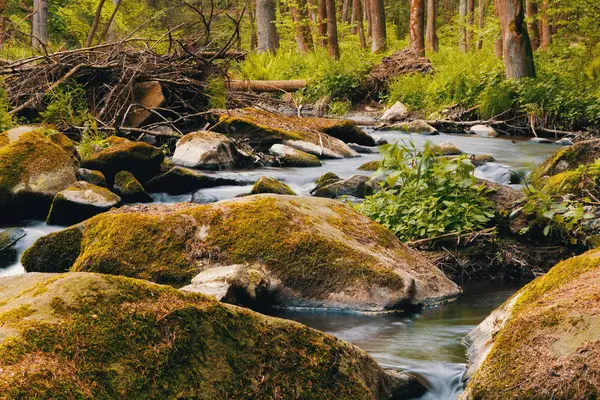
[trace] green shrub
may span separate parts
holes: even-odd
[[[14,126],[15,124],[13,117],[9,112],[9,102],[8,97],[6,91],[2,88],[0,88],[0,132],[6,131]]]
[[[344,116],[350,111],[352,103],[348,100],[343,100],[345,101],[335,101],[329,104],[329,114],[337,116]]]
[[[434,237],[449,233],[465,233],[479,230],[485,227],[495,215],[492,203],[487,199],[485,186],[478,184],[473,174],[475,168],[466,155],[450,160],[440,156],[430,142],[426,142],[424,150],[418,151],[413,143],[388,145],[382,147],[385,156],[378,173],[386,174],[386,184],[382,186],[382,190],[367,198],[357,209],[374,220],[389,228],[402,240],[410,240]]]
[[[78,152],[82,160],[85,160],[89,158],[93,155],[99,152],[108,147],[108,145],[105,141],[105,137],[98,131],[96,123],[93,119],[87,123],[85,131],[83,132],[81,140],[78,146]]]
[[[60,86],[46,95],[45,99],[46,106],[45,110],[40,113],[40,117],[43,123],[55,125],[60,128],[65,128],[71,126],[81,126],[90,119],[89,108],[86,98],[86,93],[82,86],[75,83],[69,83]]]

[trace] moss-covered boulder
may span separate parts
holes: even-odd
[[[0,393],[6,399],[116,399],[257,399],[276,398],[362,399],[369,400],[400,399],[419,395],[425,388],[408,374],[388,374],[365,352],[345,342],[297,323],[261,315],[248,310],[223,304],[209,297],[133,279],[85,273],[31,274],[0,279]]]
[[[230,169],[238,166],[241,162],[241,156],[237,149],[233,140],[222,134],[206,131],[202,131],[191,133],[186,135],[178,141],[175,150],[172,161],[177,165],[190,168],[216,170]]]
[[[145,184],[146,190],[152,193],[163,192],[175,195],[189,193],[199,189],[209,188],[226,185],[236,185],[241,186],[254,183],[254,181],[249,181],[240,175],[221,173],[217,175],[204,173],[196,170],[180,167],[173,167],[153,178]]]
[[[339,132],[347,130],[350,125],[339,121],[320,118],[300,118],[280,115],[253,108],[214,111],[213,116],[218,123],[214,129],[220,132],[228,134],[234,137],[249,139],[250,145],[255,148],[266,151],[274,144],[283,143],[292,147],[303,146],[300,150],[316,155],[320,154],[325,158],[334,158],[355,157],[359,155],[351,149],[341,140],[329,135],[325,131],[331,132],[340,136]],[[336,128],[340,124],[344,125]]]
[[[53,198],[56,194],[76,181],[76,167],[73,157],[61,147],[50,140],[45,134],[43,129],[31,127],[20,127],[0,134],[0,164],[0,221],[17,220],[24,218],[44,218],[47,213]]]
[[[538,278],[522,289],[478,326],[468,337],[469,343],[470,367],[467,375],[470,379],[464,398],[483,399],[591,399],[600,397],[600,296],[600,250],[596,249],[557,264],[545,276]]]
[[[50,272],[54,273],[61,272],[67,272],[78,258],[81,250],[81,243],[83,239],[82,226],[74,226],[61,231],[51,233],[39,239],[36,242],[35,246],[31,247],[24,252],[21,261],[25,268],[29,272]]]
[[[532,172],[531,177],[532,181],[536,182],[546,176],[550,177],[565,172],[575,170],[580,166],[594,163],[600,156],[600,138],[591,140],[579,142],[572,146],[566,147],[559,150],[541,164]]]
[[[446,141],[439,144],[433,146],[433,150],[440,154],[444,156],[455,156],[463,154],[463,153],[460,149],[450,142]]]
[[[495,158],[490,155],[485,154],[481,154],[479,155],[473,155],[469,158],[475,166],[478,167],[486,164],[492,162],[496,162]]]
[[[569,170],[549,176],[545,176],[535,181],[535,185],[546,193],[552,195],[573,195],[579,197],[587,197],[591,192],[594,196],[600,194],[600,159],[588,164],[583,164],[575,169]]]
[[[140,182],[145,183],[160,172],[161,164],[164,159],[164,154],[161,150],[146,143],[130,141],[122,138],[115,138],[110,141],[110,137],[106,142],[110,146],[82,161],[80,165],[84,168],[101,171],[105,176],[109,184],[112,184],[115,175],[122,170],[130,171]]]
[[[319,177],[315,183],[315,189],[313,189],[313,193],[316,190],[332,183],[340,181],[341,179],[338,175],[332,172],[328,172]]]
[[[359,198],[364,198],[368,195],[372,194],[376,188],[376,183],[372,182],[370,176],[358,175],[352,175],[350,178],[331,182],[331,183],[318,186],[311,192],[314,196],[335,199],[344,196],[349,196]]]
[[[100,213],[107,211],[122,204],[121,198],[107,189],[83,181],[79,181],[60,192],[54,198],[47,219],[47,224],[66,225],[71,225],[82,221]]]
[[[51,131],[47,136],[52,142],[60,146],[63,150],[77,158],[78,158],[77,150],[75,144],[64,134],[57,131]]]
[[[358,170],[365,171],[372,171],[370,172],[376,171],[380,168],[381,164],[381,160],[375,160],[371,161],[361,165],[358,169]]]
[[[128,171],[122,171],[116,174],[113,187],[114,192],[125,202],[152,202],[153,200],[151,196],[146,192],[142,184]]]
[[[380,130],[393,131],[398,131],[404,133],[415,133],[425,135],[438,135],[439,133],[436,129],[422,120],[415,120],[413,121],[393,124],[382,127]]]
[[[77,172],[77,176],[78,180],[83,181],[99,186],[106,187],[106,179],[103,173],[99,171],[95,170],[91,170],[83,168],[79,168]]]
[[[268,194],[266,193],[285,195],[297,195],[289,186],[282,182],[274,178],[262,176],[254,185],[250,193],[251,195],[260,194]]]
[[[434,304],[456,296],[460,290],[436,268],[416,252],[407,248],[388,230],[337,201],[307,197],[271,195],[257,195],[205,205],[183,204],[126,207],[102,214],[84,222],[81,250],[70,270],[117,274],[180,286],[189,284],[196,275],[210,268],[241,264],[244,270],[258,270],[269,283],[267,292],[256,295],[282,305],[378,311]],[[249,287],[234,287],[233,291],[248,293]],[[53,247],[48,243],[35,243],[32,249],[42,246]],[[25,263],[27,270],[38,267]],[[243,297],[236,301],[244,305]],[[45,263],[41,258],[36,263]]]
[[[322,165],[321,162],[317,156],[305,152],[286,145],[276,144],[269,149],[270,154],[278,158],[282,166],[289,167],[318,167]]]

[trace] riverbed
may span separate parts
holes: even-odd
[[[464,295],[453,303],[424,311],[419,314],[400,316],[288,311],[276,312],[277,316],[298,321],[351,342],[368,351],[384,368],[410,371],[424,378],[430,388],[424,399],[455,399],[462,389],[461,377],[465,370],[466,358],[462,338],[494,309],[519,288],[515,284],[509,285],[495,282],[491,284],[481,283],[467,285]],[[371,128],[366,128],[375,138],[384,139],[391,143],[398,140],[412,140],[417,147],[422,147],[427,139],[436,144],[449,141],[469,155],[489,154],[497,160],[476,169],[476,176],[501,184],[510,185],[512,171],[524,173],[558,149],[557,145],[531,143],[519,138],[486,138],[469,135],[453,135],[441,134],[437,136],[408,135],[395,132],[374,132]],[[299,195],[308,195],[318,177],[327,172],[333,172],[342,178],[347,178],[355,174],[370,174],[357,170],[363,163],[382,158],[379,154],[364,154],[359,158],[323,161],[323,166],[316,168],[266,168],[242,171],[228,172],[245,181],[252,182],[264,175],[274,177],[285,182]],[[18,257],[40,237],[63,228],[56,226],[49,226],[40,221],[29,221],[20,225],[28,234],[17,246]],[[239,194],[250,192],[251,185],[239,186],[225,186],[201,190],[220,199],[232,198]],[[167,203],[191,201],[192,193],[178,196],[153,194],[154,202]],[[19,261],[0,271],[0,277],[24,273]]]

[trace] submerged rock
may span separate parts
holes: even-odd
[[[148,144],[141,142],[133,142],[126,139],[115,137],[105,140],[111,146],[85,159],[80,164],[84,168],[101,171],[105,176],[109,184],[112,184],[115,175],[121,171],[130,171],[140,182],[144,183],[159,173],[165,156],[161,150]]]
[[[401,102],[397,102],[385,111],[381,118],[381,120],[388,122],[394,122],[401,121],[405,120],[408,116],[409,112],[405,105]]]
[[[600,250],[596,249],[559,263],[544,276],[538,278],[514,295],[468,335],[470,365],[466,376],[470,381],[462,399],[533,398],[589,399],[597,397],[600,392],[600,380],[596,379],[600,374],[600,320],[598,313],[600,302],[598,295],[600,288]]]
[[[104,175],[101,171],[87,169],[83,168],[79,168],[77,172],[77,176],[78,180],[83,181],[99,186],[106,187],[106,180]]]
[[[272,193],[270,194],[291,195],[297,195],[289,186],[282,182],[274,178],[262,176],[259,180],[255,183],[250,192],[251,195],[260,194],[265,194]]]
[[[191,202],[197,204],[207,204],[214,203],[220,201],[220,200],[217,196],[207,193],[203,191],[196,191],[192,196]]]
[[[133,279],[85,273],[63,274],[30,274],[0,279],[0,350],[3,374],[0,384],[0,393],[7,398],[67,398],[90,399],[127,398],[137,399],[156,398],[240,399],[269,398],[275,393],[281,398],[358,399],[400,399],[421,395],[426,389],[408,374],[388,374],[364,351],[346,342],[294,322],[266,316],[244,309],[224,304],[204,295],[183,292],[173,288]]]
[[[21,228],[10,228],[0,232],[0,268],[4,268],[15,262],[17,259],[17,252],[14,247],[18,242],[26,236],[26,232]]]
[[[195,190],[206,188],[210,188],[225,185],[244,185],[252,183],[232,175],[220,174],[217,175],[205,173],[191,169],[180,167],[173,167],[153,178],[145,184],[145,188],[150,192],[163,192],[175,195],[189,193]]]
[[[288,143],[293,142],[302,142],[320,149],[321,154],[329,153],[340,158],[347,157],[354,157],[358,155],[341,140],[333,136],[341,137],[345,135],[352,138],[351,142],[360,143],[375,143],[374,139],[351,123],[344,121],[319,118],[300,118],[280,115],[257,109],[246,108],[223,111],[215,111],[214,116],[220,122],[214,127],[222,133],[226,133],[233,137],[248,138],[251,146],[260,150],[267,150],[274,144],[282,143],[306,152],[316,154]]]
[[[222,134],[206,131],[191,133],[186,135],[177,142],[176,148],[172,159],[173,163],[180,166],[201,169],[217,170],[230,169],[239,165],[241,161],[240,156],[235,145],[234,141]]]
[[[482,155],[473,155],[469,158],[476,167],[481,166],[488,163],[497,161],[495,159],[495,158],[490,155],[484,154],[480,154]]]
[[[381,164],[381,160],[374,160],[361,165],[358,169],[358,170],[365,171],[376,171],[380,168]]]
[[[72,249],[76,259],[70,270],[117,274],[180,286],[189,284],[195,276],[211,268],[233,265],[244,265],[247,270],[261,270],[269,289],[265,295],[270,304],[369,311],[404,309],[439,303],[458,295],[461,291],[436,268],[416,252],[406,247],[388,230],[337,201],[307,197],[271,195],[258,195],[206,205],[182,204],[126,207],[96,216],[81,225],[83,236],[80,249]],[[58,235],[52,242],[43,238],[28,251],[34,254],[62,246]],[[47,262],[43,257],[24,257],[23,263],[27,271],[36,270]],[[237,304],[244,304],[244,298],[234,297]]]
[[[57,193],[76,182],[76,166],[72,155],[46,137],[43,129],[32,127],[19,127],[0,134],[0,221],[13,221],[28,218],[44,218],[50,207],[53,198]]]
[[[375,154],[379,153],[379,149],[376,147],[372,147],[364,146],[354,143],[349,143],[348,146],[353,150],[360,154]]]
[[[414,121],[394,124],[383,127],[381,130],[392,131],[397,131],[405,133],[415,133],[425,135],[438,135],[439,133],[436,129],[422,120],[416,120]]]
[[[60,192],[54,197],[47,219],[47,224],[67,225],[71,225],[82,221],[100,213],[107,211],[122,204],[120,197],[105,188],[94,185],[80,180],[66,189]]]
[[[543,144],[551,144],[554,143],[550,140],[546,138],[542,138],[536,137],[530,139],[530,142],[534,143]]]
[[[116,194],[120,196],[123,201],[128,202],[152,202],[153,200],[151,196],[146,192],[142,184],[128,171],[122,171],[117,173],[115,177],[113,188]]]
[[[322,165],[318,157],[292,147],[280,144],[276,144],[271,147],[269,151],[271,155],[278,157],[282,165],[286,167],[317,167]]]
[[[463,154],[463,152],[455,146],[455,145],[448,141],[446,141],[439,144],[433,146],[433,149],[437,152],[445,156],[452,156],[459,155]]]
[[[350,196],[360,198],[364,198],[374,192],[375,185],[371,183],[371,179],[369,176],[359,175],[354,175],[347,179],[337,181],[319,186],[311,192],[314,196],[334,199],[344,196]]]

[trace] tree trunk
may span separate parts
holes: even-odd
[[[276,28],[275,22],[276,18],[275,11],[275,4],[274,0],[256,0],[256,20],[258,36],[258,43],[257,52],[270,52],[275,53],[279,47],[279,39]]]
[[[42,49],[48,42],[48,5],[47,0],[34,0],[33,6],[34,8],[32,18],[32,47],[35,49]]]
[[[538,7],[537,6],[536,0],[526,0],[526,5],[527,25],[531,41],[532,48],[534,51],[538,49],[540,44],[540,37],[539,24],[537,18]]]
[[[451,13],[455,10],[451,10],[450,7],[450,0],[443,0],[444,15],[443,18],[445,24],[449,24],[451,20]]]
[[[479,0],[478,7],[478,29],[479,31],[477,43],[477,50],[481,50],[483,47],[483,32],[485,25],[485,17],[486,11],[488,4],[488,0]]]
[[[474,27],[475,19],[474,0],[467,0],[467,20],[468,24],[467,29],[467,35],[466,39],[467,43],[467,51],[473,50],[474,46]]]
[[[5,43],[6,39],[6,22],[7,4],[7,0],[0,0],[0,47]]]
[[[503,41],[503,51],[506,76],[513,79],[519,79],[527,77],[535,77],[535,69],[533,57],[533,53],[525,21],[524,0],[496,0],[496,5],[500,21]]]
[[[438,39],[436,30],[437,8],[437,0],[428,0],[427,15],[426,45],[428,51],[438,52]]]
[[[294,25],[295,31],[295,36],[298,49],[300,53],[305,54],[310,51],[309,47],[305,40],[305,34],[303,24],[304,22],[300,11],[298,7],[300,4],[290,3],[289,6],[290,14]]]
[[[350,0],[342,0],[341,18],[342,22],[348,22],[348,18],[349,14],[348,11],[350,4]]]
[[[312,21],[309,16],[310,9],[312,8],[307,0],[299,0],[300,4],[300,16],[302,21],[302,25],[304,40],[310,50],[314,50],[314,46],[311,22]]]
[[[363,21],[363,12],[362,7],[361,0],[353,0],[353,15],[354,21],[357,27],[357,33],[359,37],[361,49],[367,49]]]
[[[326,23],[327,13],[327,9],[326,0],[318,0],[318,41],[317,39],[318,46],[323,48],[327,46],[327,27]]]
[[[467,45],[467,33],[466,29],[467,19],[467,0],[460,0],[459,5],[459,44],[461,52],[466,52],[468,48]]]
[[[496,38],[494,45],[494,52],[495,56],[501,59],[503,58],[503,41],[501,37],[497,39]]]
[[[327,27],[328,47],[330,57],[335,59],[339,59],[340,55],[338,41],[337,31],[336,8],[335,0],[326,0],[327,23]]]
[[[122,3],[122,0],[113,0],[114,9],[100,38],[101,43],[106,37],[109,42],[114,42],[117,36],[116,31],[114,28],[113,23],[115,17]]]
[[[541,13],[540,12],[541,35],[540,48],[545,51],[552,42],[552,32],[551,28],[548,14],[549,6],[549,0],[542,0]]]
[[[365,7],[365,11],[367,22],[367,36],[372,42],[372,23],[371,8],[371,4],[372,0],[365,0],[364,7]]]
[[[420,55],[425,55],[424,20],[424,0],[410,0],[410,48],[416,53]]]
[[[91,47],[93,40],[94,37],[100,22],[102,10],[105,2],[105,0],[100,0],[98,4],[93,22],[88,36],[86,42],[85,47]]]
[[[384,0],[370,0],[370,10],[372,33],[372,52],[377,53],[385,51],[387,46],[386,24],[385,13],[385,7]]]

